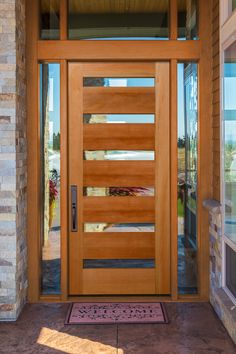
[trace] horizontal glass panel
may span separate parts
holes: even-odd
[[[154,188],[144,187],[94,187],[84,187],[84,196],[145,196],[154,196]]]
[[[92,269],[101,268],[151,268],[155,268],[155,259],[86,259],[84,260],[83,261],[83,268],[94,268]]]
[[[236,272],[235,274],[236,266],[236,253],[232,248],[227,245],[226,246],[226,285],[231,292],[236,298]]]
[[[86,87],[154,87],[155,85],[155,79],[153,78],[105,78],[91,77],[87,77],[83,79],[83,86]]]
[[[43,39],[54,39],[52,40],[60,39],[60,0],[41,0],[40,3],[40,8],[41,12],[40,17],[40,38]]]
[[[198,39],[198,0],[178,0],[178,38],[184,40],[194,40]]]
[[[60,65],[55,63],[40,64],[40,138],[41,160],[41,227],[41,290],[43,294],[60,294],[60,289],[61,260],[60,251],[60,230],[61,226],[60,219]]]
[[[84,226],[84,232],[154,232],[155,230],[155,224],[151,223],[120,223],[116,224],[100,223],[85,223]]]
[[[139,151],[117,150],[105,151],[101,150],[98,150],[94,151],[84,151],[84,160],[107,160],[111,161],[116,160],[122,161],[120,160],[154,160],[155,158],[155,152],[153,151]]]
[[[225,207],[224,205],[225,213],[225,233],[236,245],[236,93],[236,41],[225,51],[224,76],[224,151],[224,181]]]
[[[197,258],[198,250],[197,227],[197,172],[198,151],[197,147],[198,143],[198,67],[196,63],[186,63],[178,63],[178,182],[178,209],[178,290],[180,294],[192,294],[197,293],[198,275]]]
[[[108,123],[115,123],[119,124],[123,123],[134,124],[140,124],[155,123],[155,115],[153,114],[84,114],[83,119],[84,117],[84,124]]]
[[[145,39],[168,39],[169,35],[168,21],[169,19],[169,0],[155,1],[134,0],[118,1],[102,0],[104,1],[85,0],[69,0],[68,23],[69,29],[68,34],[70,39]]]

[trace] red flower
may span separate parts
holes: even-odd
[[[110,187],[110,194],[113,196],[133,196],[144,195],[147,193],[148,189],[143,187]]]
[[[54,201],[55,201],[56,198],[58,194],[58,192],[56,188],[56,182],[54,182],[54,181],[50,179],[49,182],[49,200],[50,204]]]

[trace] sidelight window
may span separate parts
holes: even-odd
[[[60,271],[61,267],[60,244],[60,231],[61,227],[60,218],[60,65],[56,63],[40,64],[40,129],[41,151],[41,226],[41,292],[44,294],[56,294],[60,293]]]
[[[193,294],[198,292],[198,268],[197,264],[198,248],[197,225],[197,195],[198,171],[197,167],[198,163],[198,65],[195,63],[179,63],[178,66],[178,288],[180,294]]]
[[[235,153],[236,149],[236,100],[235,96],[236,84],[236,41],[224,52],[224,92],[223,90],[224,98],[223,100],[224,104],[224,117],[223,121],[224,141],[224,183],[223,187],[224,193],[224,234],[225,260],[225,280],[223,284],[229,292],[236,298],[236,277],[235,273],[236,257],[236,159]]]

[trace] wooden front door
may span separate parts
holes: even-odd
[[[153,63],[97,63],[69,63],[69,70],[69,217],[70,221],[69,240],[69,295],[90,294],[170,294],[170,165],[169,62]]]

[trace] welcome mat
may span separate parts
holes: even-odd
[[[118,303],[96,302],[94,303],[72,303],[69,309],[66,320],[65,324],[127,324],[164,323],[168,323],[167,315],[163,303],[147,303],[143,302],[135,303],[136,302]]]

